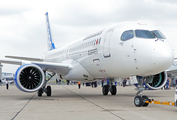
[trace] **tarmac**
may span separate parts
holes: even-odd
[[[7,90],[4,85],[0,87],[0,120],[177,120],[177,108],[173,106],[151,104],[147,107],[135,107],[134,102],[134,98],[137,91],[136,91],[134,86],[128,86],[124,87],[120,86],[117,87],[118,93],[117,95],[113,96],[109,93],[106,97],[102,95],[102,89],[100,85],[96,88],[92,88],[89,86],[82,86],[79,90],[77,85],[56,85],[52,84],[52,96],[48,97],[44,93],[42,97],[37,97],[37,92],[33,93],[26,93],[21,91],[14,85],[10,85],[9,89]],[[146,90],[142,93],[150,98],[155,100],[166,101],[174,101],[174,87],[169,90]]]

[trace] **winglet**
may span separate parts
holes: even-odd
[[[48,12],[46,12],[45,16],[46,14],[46,18],[47,29],[48,35],[48,50],[52,50],[55,49],[55,44],[54,44],[52,39],[50,27],[48,15]]]

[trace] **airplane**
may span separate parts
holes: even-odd
[[[10,84],[14,83],[14,77],[12,76],[6,76],[4,77],[3,77],[1,81],[3,82],[1,83],[5,83],[7,79]]]
[[[173,63],[174,57],[173,51],[168,41],[165,37],[160,31],[153,27],[147,24],[134,22],[125,22],[121,23],[111,26],[70,43],[60,48],[56,48],[52,38],[51,33],[49,21],[48,12],[46,12],[46,18],[48,37],[48,52],[46,53],[44,58],[36,58],[13,56],[5,56],[8,58],[17,59],[19,60],[0,60],[0,63],[5,63],[12,64],[21,65],[17,70],[15,74],[15,81],[16,85],[21,91],[28,92],[34,92],[38,91],[38,96],[42,96],[43,92],[47,94],[47,96],[51,96],[51,86],[47,86],[47,83],[55,74],[59,75],[61,79],[84,82],[91,82],[105,79],[109,80],[109,84],[102,87],[102,95],[108,95],[109,91],[112,95],[116,95],[117,91],[116,86],[112,84],[115,78],[127,78],[131,76],[136,76],[139,85],[143,86],[144,81],[150,84],[155,80],[158,79],[158,81],[155,86],[151,86],[155,89],[159,89],[165,85],[167,78],[167,74],[165,70]],[[135,107],[148,106],[148,103],[144,103],[149,98],[142,94],[144,88],[140,86],[134,100]],[[47,75],[51,76],[48,78],[44,77]]]

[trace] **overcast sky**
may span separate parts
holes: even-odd
[[[52,0],[48,1],[42,0],[29,0],[29,2],[20,0],[8,0],[4,1],[1,1],[0,8],[0,59],[5,59],[4,55],[10,55],[32,57],[42,58],[44,54],[47,50],[47,34],[45,14],[48,10],[52,36],[55,43],[56,47],[61,47],[69,42],[73,41],[90,34],[98,31],[104,28],[117,23],[128,21],[142,21],[154,26],[158,29],[163,32],[166,37],[174,50],[175,57],[177,57],[177,0]],[[11,72],[15,73],[18,66],[10,65],[3,64],[3,72]]]

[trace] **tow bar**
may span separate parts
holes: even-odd
[[[175,93],[175,102],[171,101],[170,102],[168,101],[162,102],[158,100],[148,99],[148,101],[147,99],[145,103],[155,104],[168,105],[174,106],[177,107],[177,88],[176,86]]]

